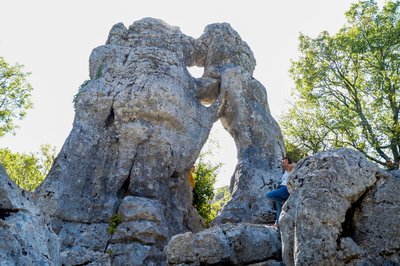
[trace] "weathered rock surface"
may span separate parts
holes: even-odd
[[[283,143],[278,125],[270,115],[265,88],[251,76],[255,66],[255,60],[249,47],[227,23],[213,24],[207,27],[204,34],[197,40],[181,33],[179,29],[156,19],[148,18],[135,22],[128,29],[122,24],[117,24],[111,29],[106,45],[95,48],[90,57],[90,80],[82,84],[75,100],[76,113],[73,128],[45,182],[35,192],[43,209],[49,212],[56,232],[62,239],[61,251],[69,255],[88,253],[85,257],[90,258],[97,252],[110,254],[112,264],[123,265],[161,264],[166,261],[162,248],[173,235],[188,231],[196,232],[204,228],[202,220],[191,205],[191,191],[187,178],[187,171],[195,161],[207,139],[213,123],[221,117],[224,125],[234,138],[239,150],[239,162],[233,183],[233,200],[221,215],[220,222],[232,221],[265,220],[265,214],[272,216],[271,205],[267,203],[262,191],[267,191],[274,178],[279,178],[278,164],[283,152]],[[204,77],[195,80],[186,68],[193,65],[204,67]],[[113,234],[108,235],[109,220],[119,214],[122,222],[117,225]]]
[[[15,183],[9,179],[2,166],[0,166],[0,264],[5,266],[12,265],[60,265],[60,259],[59,249],[60,245],[58,236],[52,230],[49,224],[49,220],[39,209],[34,203],[28,192],[21,190]]]
[[[179,29],[154,19],[143,19],[126,28],[120,23],[112,28],[106,45],[94,49],[90,58],[90,80],[82,85],[76,98],[76,113],[73,128],[45,181],[36,192],[44,209],[49,211],[58,234],[63,236],[62,250],[66,251],[80,246],[95,252],[108,252],[116,265],[140,265],[148,263],[162,263],[166,260],[161,249],[172,235],[190,230],[196,231],[202,229],[201,220],[192,209],[190,188],[186,178],[188,169],[194,162],[207,138],[213,123],[218,118],[222,99],[218,99],[209,107],[203,106],[195,96],[195,81],[185,67],[194,61],[194,39],[181,33]],[[117,226],[114,234],[110,237],[107,232],[109,221],[116,214],[122,215],[122,223]],[[145,260],[128,261],[133,257],[137,257],[138,251]]]
[[[221,119],[222,123],[234,138],[238,152],[238,163],[231,181],[232,199],[212,223],[216,224],[230,222],[241,222],[262,223],[273,222],[275,216],[270,202],[265,197],[266,192],[272,190],[282,174],[280,163],[284,153],[284,147],[279,127],[270,114],[264,87],[242,68],[233,68],[223,72],[221,86],[232,89],[227,91],[227,100],[224,115]]]
[[[245,250],[248,257],[239,259],[240,255],[231,255],[236,253],[243,254],[240,248],[234,251],[226,246],[235,247],[230,240],[228,230],[253,232],[253,225],[243,224],[217,226],[194,235],[190,233],[174,236],[166,248],[169,265],[205,265],[209,264],[250,265],[316,265],[400,265],[400,228],[398,224],[400,213],[400,180],[396,175],[380,170],[360,153],[350,149],[338,149],[317,154],[299,162],[289,181],[290,197],[286,203],[280,220],[282,243],[283,263],[279,257],[261,257],[269,252],[260,249],[259,240],[254,236],[263,234],[257,233],[252,236],[253,240],[248,243],[241,238],[236,239]],[[273,239],[265,240],[273,243]]]
[[[280,265],[277,260],[281,260],[281,246],[280,237],[278,231],[269,226],[243,223],[237,224],[232,224],[228,223],[223,225],[215,226],[211,228],[200,232],[196,234],[189,232],[174,236],[165,249],[169,265],[246,265],[263,262],[268,264],[259,264],[262,265]]]
[[[266,200],[265,193],[273,188],[273,184],[280,178],[281,174],[280,162],[284,153],[284,146],[280,129],[278,125],[271,115],[268,104],[266,90],[262,84],[252,77],[253,71],[256,63],[253,55],[247,44],[241,40],[239,35],[227,24],[214,24],[207,26],[204,33],[196,42],[196,64],[204,67],[204,75],[199,81],[220,79],[220,89],[225,92],[226,103],[221,115],[221,123],[234,139],[238,152],[238,164],[231,181],[232,200],[225,206],[221,214],[214,220],[214,224],[229,222],[250,222],[257,223],[273,221],[274,217],[271,203]]]
[[[400,246],[399,229],[396,222],[400,214],[398,204],[400,197],[397,192],[400,188],[400,181],[389,175],[385,179],[378,171],[375,165],[367,161],[361,153],[350,149],[340,149],[333,151],[323,152],[300,161],[289,179],[289,190],[291,194],[284,206],[280,221],[283,246],[283,260],[286,265],[382,265],[386,263],[390,265],[398,263]]]
[[[101,266],[111,265],[111,260],[109,254],[100,252],[97,252],[76,246],[73,250],[69,250],[61,252],[60,257],[61,255],[61,265],[65,266],[78,265]]]
[[[347,233],[365,252],[360,258],[374,265],[400,265],[400,192],[400,179],[388,173],[382,171],[377,174],[379,181],[365,194],[358,205],[354,206],[354,212]]]

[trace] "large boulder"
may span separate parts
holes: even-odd
[[[399,196],[400,182],[389,174],[380,171],[359,152],[349,149],[340,149],[320,153],[302,160],[296,165],[295,172],[290,176],[288,185],[290,196],[284,206],[280,220],[283,250],[283,260],[286,265],[382,265],[386,263],[399,263],[400,233],[397,224],[399,217]]]
[[[0,164],[0,257],[1,265],[9,266],[14,265],[60,265],[60,257],[59,250],[60,244],[58,236],[51,230],[50,222],[47,216],[40,211],[27,191],[20,189],[7,175]]]
[[[281,244],[278,231],[270,226],[243,223],[235,224],[226,223],[200,232],[196,234],[189,232],[174,236],[165,248],[169,265],[246,265],[263,262],[276,262],[281,259]]]
[[[377,176],[379,179],[373,187],[360,199],[359,204],[354,205],[352,212],[349,213],[349,221],[346,232],[364,252],[358,259],[369,262],[374,265],[400,265],[400,228],[399,224],[400,220],[400,179],[394,175],[380,170]]]

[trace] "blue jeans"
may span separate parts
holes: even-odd
[[[289,196],[289,191],[288,193],[287,187],[282,185],[283,186],[281,186],[274,190],[266,193],[266,197],[270,200],[277,203],[277,207],[276,222],[274,223],[278,224],[279,220],[279,218],[282,208],[282,206]]]

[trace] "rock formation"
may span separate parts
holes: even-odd
[[[189,232],[174,236],[165,249],[167,256],[169,265],[244,265],[262,262],[279,265],[278,261],[281,261],[281,243],[278,231],[270,226],[242,223],[236,225],[228,223],[223,225],[213,227],[195,234]]]
[[[9,178],[1,165],[0,168],[0,265],[59,265],[60,261],[59,246],[59,239],[55,233],[51,230],[49,219],[33,204],[32,199],[28,192],[21,189],[12,181]]]
[[[94,49],[90,58],[90,80],[82,85],[76,98],[76,115],[73,128],[47,178],[37,192],[43,208],[47,209],[54,220],[53,226],[62,239],[63,251],[78,247],[93,251],[111,254],[114,265],[140,265],[153,263],[158,264],[165,260],[162,250],[168,239],[179,232],[202,229],[200,220],[191,206],[191,191],[185,177],[190,166],[195,160],[207,138],[213,123],[218,117],[221,99],[216,100],[210,107],[203,106],[196,98],[193,79],[185,67],[194,60],[194,39],[183,34],[176,28],[157,20],[145,19],[132,24],[127,30],[121,23],[112,28],[106,45]],[[121,223],[116,226],[115,233],[110,236],[108,232],[109,220],[121,215]]]
[[[399,264],[400,236],[400,228],[396,222],[400,218],[399,195],[394,192],[400,189],[400,181],[387,174],[383,177],[383,172],[379,172],[375,165],[367,161],[361,153],[348,149],[341,149],[333,151],[323,152],[299,162],[289,180],[289,190],[291,194],[283,209],[280,221],[283,249],[283,260],[286,265],[379,265],[395,263]]]
[[[381,171],[377,174],[378,180],[374,186],[364,194],[357,204],[355,204],[348,214],[351,222],[347,225],[345,233],[349,237],[360,247],[363,252],[357,253],[359,260],[365,262],[375,265],[400,265],[400,228],[399,224],[400,218],[400,179],[384,171]]]
[[[271,227],[258,225],[244,224],[217,226],[194,235],[190,233],[174,236],[166,248],[169,265],[194,265],[226,263],[232,265],[297,265],[398,265],[400,261],[400,228],[398,224],[400,217],[400,179],[389,173],[379,170],[360,153],[350,149],[340,149],[320,153],[300,161],[290,177],[289,186],[291,194],[284,207],[280,222],[283,262],[279,256],[269,256],[277,250],[271,243],[276,243],[279,237]],[[242,245],[234,245],[229,237],[229,230],[244,232],[243,235],[253,235],[253,240],[248,242],[242,239],[237,239]],[[238,259],[242,253],[251,254],[247,259]],[[263,235],[258,229],[268,233]]]
[[[145,18],[127,27],[117,23],[111,30],[106,44],[93,49],[89,62],[90,80],[83,83],[75,99],[76,113],[73,128],[46,179],[32,197],[16,187],[0,168],[0,258],[5,265],[167,265],[182,265],[218,264],[241,265],[332,265],[400,265],[400,227],[396,225],[400,218],[400,182],[397,176],[379,170],[360,153],[347,149],[324,152],[305,159],[298,163],[289,183],[291,195],[284,207],[281,219],[281,233],[261,223],[274,222],[275,215],[272,204],[265,199],[265,193],[273,189],[281,174],[280,161],[285,151],[279,127],[270,114],[265,87],[252,77],[255,66],[255,59],[249,47],[227,23],[209,25],[198,39],[187,36],[177,28],[155,19]],[[192,194],[187,175],[208,137],[212,124],[219,119],[234,139],[238,152],[238,164],[231,180],[232,199],[213,222],[214,227],[204,231],[203,222],[191,204]],[[190,75],[187,68],[194,65],[205,68],[203,76],[197,79]]]
[[[273,188],[273,184],[280,178],[281,173],[280,162],[284,154],[284,146],[280,129],[276,122],[271,115],[268,104],[266,91],[263,85],[252,77],[255,65],[255,60],[252,53],[247,44],[242,41],[239,36],[227,23],[222,24],[214,24],[207,26],[203,35],[196,41],[197,65],[204,66],[204,73],[201,81],[208,80],[220,81],[220,89],[225,92],[226,103],[221,115],[221,121],[223,125],[235,141],[238,153],[238,163],[231,181],[232,200],[225,206],[221,214],[214,220],[214,224],[229,222],[266,222],[274,220],[274,215],[271,210],[271,204],[265,199],[265,193]]]
[[[90,80],[82,84],[75,99],[76,114],[72,130],[45,181],[36,192],[37,200],[52,218],[52,226],[61,239],[62,262],[66,264],[103,263],[108,258],[96,254],[108,254],[113,265],[125,265],[161,264],[165,262],[163,247],[173,235],[188,231],[196,232],[203,229],[202,221],[191,204],[191,192],[187,178],[187,173],[207,139],[213,123],[220,118],[235,140],[239,151],[239,163],[235,173],[233,199],[221,215],[220,222],[265,219],[265,215],[273,216],[271,208],[262,195],[270,188],[279,171],[278,165],[283,152],[283,143],[278,125],[270,115],[265,88],[251,76],[255,66],[255,60],[249,47],[227,23],[209,25],[199,40],[186,36],[177,28],[155,19],[146,18],[134,23],[127,29],[121,22],[111,29],[106,45],[95,48],[90,57]],[[203,78],[194,79],[186,68],[194,65],[205,68]]]

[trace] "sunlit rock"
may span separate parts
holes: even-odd
[[[8,176],[0,164],[0,265],[57,265],[61,262],[59,253],[60,243],[59,237],[51,230],[50,222],[47,216],[40,211],[27,191],[24,191],[15,184]]]

